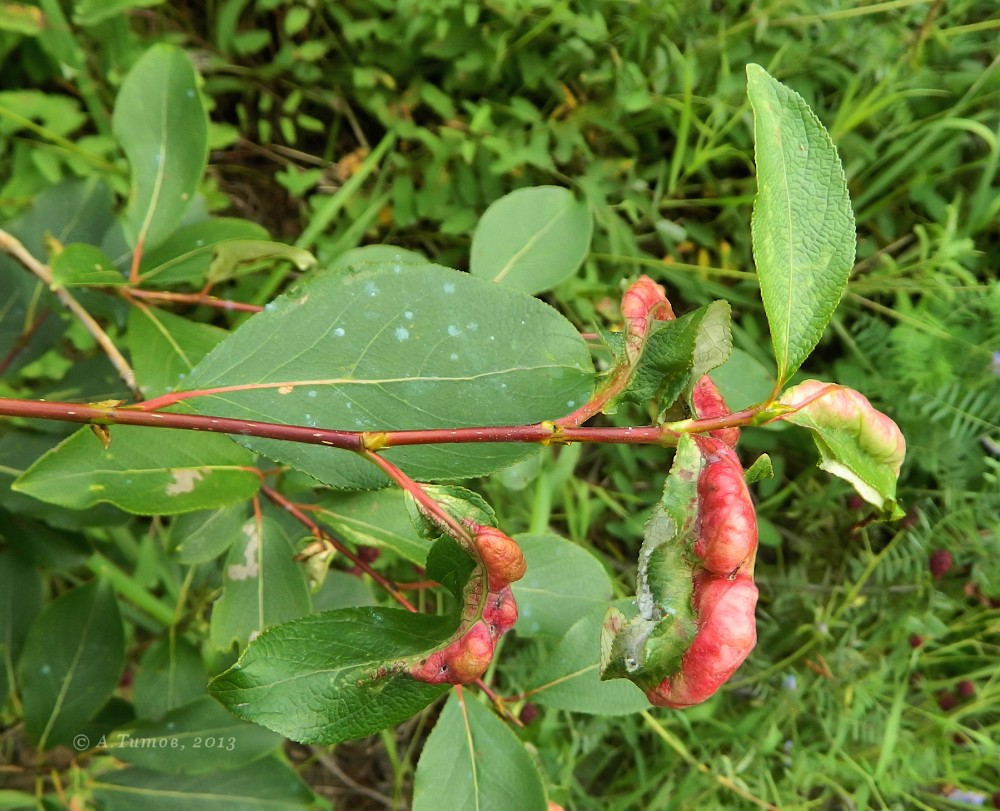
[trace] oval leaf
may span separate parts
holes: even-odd
[[[449,699],[424,747],[416,770],[413,811],[508,811],[515,808],[521,811],[545,811],[547,803],[539,771],[528,751],[508,727],[467,692],[457,690]]]
[[[208,119],[198,87],[198,78],[188,57],[177,47],[160,44],[152,47],[141,57],[122,82],[115,104],[112,122],[113,131],[127,157],[132,173],[132,185],[124,219],[125,231],[130,243],[137,248],[149,247],[161,242],[176,228],[194,196],[207,161]]]
[[[187,379],[187,389],[216,389],[192,401],[202,413],[289,424],[361,431],[530,423],[562,416],[590,395],[593,368],[585,345],[571,324],[548,305],[525,295],[439,266],[388,262],[368,265],[355,272],[326,273],[270,303],[212,351]],[[385,456],[422,481],[485,475],[535,452],[534,447],[494,444],[423,446],[388,450]],[[240,436],[240,443],[336,487],[363,489],[385,485],[386,478],[370,464],[350,451]]]
[[[521,534],[514,536],[521,548],[527,563],[527,571],[524,577],[511,586],[518,605],[518,620],[515,628],[518,635],[523,637],[536,636],[562,637],[578,619],[596,607],[605,605],[612,595],[612,583],[600,561],[592,554],[578,545],[556,535],[547,534]]]
[[[755,156],[758,186],[752,217],[753,251],[763,302],[770,327],[781,384],[790,378],[816,346],[841,297],[854,262],[856,237],[853,216],[845,176],[835,147],[823,125],[798,94],[775,80],[760,65],[747,65],[748,94],[754,114]]]
[[[586,203],[576,200],[570,191],[556,186],[541,186],[517,190],[499,199],[488,208],[478,223],[473,237],[470,261],[470,273],[504,285],[533,294],[551,288],[577,271],[590,249],[593,221]]]
[[[96,580],[70,590],[48,605],[29,628],[19,665],[18,681],[21,686],[25,725],[28,734],[41,750],[66,741],[99,711],[116,686],[124,661],[124,633],[117,603],[111,587],[103,581]]]
[[[606,609],[604,605],[595,607],[572,625],[545,661],[534,669],[528,696],[533,701],[551,708],[600,715],[616,715],[633,713],[648,709],[650,705],[644,693],[633,683],[623,679],[602,681],[599,672],[599,658],[602,627]],[[636,613],[632,600],[621,600],[616,603],[620,610]]]

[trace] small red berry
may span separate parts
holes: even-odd
[[[531,724],[539,714],[538,706],[529,702],[524,705],[519,714],[519,720],[526,726]]]
[[[967,699],[975,695],[976,690],[974,682],[970,680],[961,680],[956,686],[956,692],[959,697]]]
[[[954,564],[954,557],[950,551],[943,549],[937,549],[931,555],[929,561],[929,567],[932,574],[935,579],[940,579],[951,569]]]
[[[924,641],[923,637],[918,634],[910,634],[908,641],[910,646],[915,649],[920,647],[923,645]]]
[[[945,690],[937,692],[936,697],[937,703],[940,709],[944,711],[949,711],[957,705],[957,699],[954,694]]]

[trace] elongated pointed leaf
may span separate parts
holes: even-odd
[[[317,613],[267,630],[250,645],[235,665],[212,681],[209,690],[231,713],[302,742],[333,743],[363,737],[409,718],[447,690],[448,685],[433,685],[414,680],[397,665],[413,662],[448,639],[455,626],[454,618],[415,614],[388,608],[353,608]]]
[[[314,807],[312,794],[290,767],[274,758],[267,758],[236,769],[197,775],[179,775],[135,767],[103,774],[92,782],[95,799],[105,811],[229,811],[236,809],[243,811],[292,811]]]
[[[759,65],[747,65],[748,94],[754,114],[755,154],[758,188],[752,219],[753,250],[763,302],[770,326],[780,382],[788,381],[816,346],[841,297],[854,261],[856,240],[853,217],[845,176],[835,147],[823,125],[798,94],[775,80]]]
[[[224,389],[189,401],[203,413],[308,426],[365,431],[515,424],[557,418],[588,398],[591,389],[592,365],[585,345],[570,323],[547,305],[524,294],[438,266],[387,262],[363,266],[361,270],[322,274],[255,315],[212,351],[187,379],[187,388]],[[425,481],[487,474],[533,453],[536,449],[508,444],[399,447],[384,454],[414,477]],[[383,485],[387,479],[369,463],[349,451],[240,436],[238,442],[337,487],[364,489]]]
[[[26,730],[40,750],[66,742],[99,711],[116,686],[124,661],[124,632],[115,597],[109,585],[102,581],[92,581],[67,592],[48,605],[31,626],[28,632],[18,669]]]
[[[103,502],[109,502],[130,513],[164,515],[216,507],[247,498],[259,489],[260,481],[252,469],[253,457],[222,436],[175,430],[113,426],[110,445],[106,450],[88,428],[81,429],[39,459],[12,485],[13,489],[47,502],[74,509],[81,509]]]
[[[132,186],[124,220],[126,235],[133,246],[150,247],[161,242],[176,228],[195,194],[207,160],[207,117],[193,66],[184,52],[174,46],[159,44],[150,48],[139,60],[125,78],[117,96],[112,121],[113,131],[126,154],[132,173]]]
[[[474,233],[469,267],[473,274],[528,293],[537,293],[554,286],[577,271],[589,251],[593,225],[593,220],[586,203],[576,200],[569,190],[555,186],[541,186],[517,190],[495,201],[483,215]]]
[[[13,680],[14,664],[18,658],[29,626],[42,609],[42,582],[36,568],[10,550],[0,551],[0,705],[5,701]]]
[[[413,811],[508,811],[515,808],[521,811],[545,811],[547,804],[541,778],[533,759],[511,730],[468,692],[455,692],[449,699],[424,747],[416,770]]]
[[[231,548],[223,570],[224,582],[223,593],[213,606],[210,630],[211,643],[218,649],[229,649],[234,642],[243,647],[266,628],[301,616],[310,610],[309,592],[303,569],[294,559],[295,548],[277,521],[265,515],[259,523],[255,517],[248,520],[242,526],[242,536]]]

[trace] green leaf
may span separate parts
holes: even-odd
[[[774,390],[775,384],[774,371],[767,369],[751,355],[734,346],[728,360],[712,372],[711,377],[721,392],[727,404],[732,411],[737,411],[759,403],[765,402]]]
[[[9,550],[0,550],[0,706],[5,702],[9,688],[16,683],[14,677],[14,664],[18,659],[29,626],[42,609],[42,583],[37,569]]]
[[[449,639],[455,619],[412,613],[389,608],[363,607],[317,613],[271,628],[251,643],[235,665],[212,681],[208,689],[234,715],[277,731],[296,741],[329,744],[364,737],[409,718],[448,690],[448,685],[433,685],[415,680],[393,665],[414,660]]]
[[[139,8],[145,8],[160,5],[164,0],[80,0],[76,7],[73,20],[79,25],[86,27],[123,14],[130,9]]]
[[[150,398],[172,391],[205,355],[227,335],[226,331],[211,325],[198,322],[152,307],[133,307],[129,312],[127,339],[137,380],[145,397]]]
[[[76,243],[64,247],[54,258],[51,265],[54,286],[120,285],[126,283],[126,279],[101,249],[95,246],[82,243]]]
[[[107,450],[87,427],[76,432],[36,461],[11,487],[17,491],[46,502],[74,509],[81,509],[106,501],[128,512],[146,515],[165,515],[217,507],[248,498],[259,489],[260,481],[253,468],[254,458],[222,436],[170,429],[153,429],[131,426],[113,426],[111,430],[111,442]]]
[[[604,623],[609,636],[602,638],[601,675],[603,679],[628,678],[644,689],[652,687],[673,674],[680,666],[681,657],[692,642],[696,628],[692,603],[694,555],[693,547],[699,524],[698,499],[698,481],[705,463],[703,454],[689,434],[680,436],[671,470],[665,482],[662,495],[645,526],[644,540],[640,551],[636,588],[638,615],[627,620],[617,609],[612,608]]]
[[[288,244],[266,240],[227,240],[216,244],[214,254],[206,281],[215,284],[237,275],[243,269],[261,262],[272,260],[286,260],[291,262],[302,272],[317,266],[315,257],[307,251]]]
[[[273,758],[267,758],[236,769],[199,775],[178,775],[136,767],[104,773],[91,782],[95,799],[103,811],[148,811],[152,808],[162,811],[252,811],[293,811],[314,807],[313,795],[288,765]]]
[[[235,718],[207,694],[170,711],[159,721],[140,720],[118,729],[108,735],[102,751],[122,761],[163,772],[191,774],[215,773],[241,767],[275,750],[282,742],[282,737],[271,731]]]
[[[774,471],[771,459],[768,454],[764,453],[759,456],[745,472],[745,479],[748,485],[774,477]]]
[[[496,513],[481,495],[459,485],[422,485],[424,492],[437,502],[446,512],[460,522],[470,521],[483,526],[497,526]],[[428,541],[433,541],[442,535],[442,528],[430,517],[423,512],[416,501],[408,495],[406,502],[410,517],[417,532]]]
[[[116,686],[124,663],[125,644],[123,627],[114,593],[105,581],[95,580],[66,592],[47,606],[32,624],[26,638],[18,669],[26,732],[41,750],[66,742],[99,711]]]
[[[851,389],[814,380],[807,380],[784,392],[778,402],[785,406],[796,406],[797,410],[784,414],[781,419],[809,430],[820,454],[820,468],[850,483],[863,498],[894,520],[906,514],[896,503],[896,484],[905,454],[905,440],[898,427],[890,418],[875,409],[863,395]]]
[[[227,650],[235,643],[242,648],[268,627],[305,615],[311,609],[309,591],[302,566],[294,560],[295,547],[279,523],[267,514],[259,521],[255,518],[248,519],[242,526],[242,537],[231,548],[225,564],[223,593],[213,606],[210,627],[211,642],[218,649]]]
[[[0,811],[12,811],[15,809],[38,809],[38,804],[34,796],[29,794],[17,791],[0,789]]]
[[[547,803],[541,777],[534,761],[524,746],[507,726],[474,698],[471,692],[456,691],[449,698],[423,749],[415,774],[413,809],[417,811],[508,811],[515,808],[519,811],[545,811]]]
[[[149,719],[160,718],[168,711],[207,693],[207,674],[200,654],[196,648],[180,636],[170,633],[152,643],[143,655],[133,685],[133,699],[136,713],[139,717]]]
[[[757,64],[747,65],[748,94],[754,114],[755,158],[758,186],[752,219],[753,253],[778,367],[779,383],[787,381],[815,348],[840,299],[854,262],[856,235],[846,179],[835,147],[821,122],[798,94],[778,82]]]
[[[690,385],[707,372],[726,361],[732,346],[729,303],[722,301],[716,301],[675,320],[663,322],[649,336],[622,399],[642,403],[655,399],[662,409],[668,407]]]
[[[40,9],[21,2],[1,2],[0,7],[0,30],[7,31],[28,36],[36,36],[44,30],[46,21]],[[0,804],[0,808],[6,807]]]
[[[361,578],[340,570],[330,570],[326,575],[320,588],[311,596],[315,611],[326,611],[336,609],[376,605],[377,601],[371,585]]]
[[[330,266],[330,270],[345,270],[349,268],[358,268],[365,264],[388,262],[410,264],[426,264],[427,259],[419,253],[392,245],[374,244],[351,249],[337,257]]]
[[[597,606],[604,606],[613,594],[611,580],[598,559],[584,548],[554,534],[521,534],[514,536],[521,548],[527,563],[527,571],[525,577],[511,585],[518,607],[517,635],[524,637],[541,636],[561,638],[577,620]]]
[[[579,618],[552,649],[548,658],[533,670],[529,691],[531,700],[551,708],[600,715],[617,715],[638,712],[649,708],[649,701],[641,690],[632,682],[622,679],[602,681],[600,677],[600,647],[603,622],[606,610],[604,605],[592,607],[589,613]],[[620,610],[635,612],[631,599],[616,602]]]
[[[335,429],[374,430],[520,424],[555,418],[588,399],[593,369],[586,346],[568,321],[539,300],[439,266],[389,263],[366,266],[360,271],[321,274],[252,317],[210,353],[187,379],[189,389],[232,387],[226,391],[196,398],[195,407],[207,414]],[[495,444],[424,446],[388,450],[384,455],[420,481],[486,475],[533,453],[537,449]],[[386,477],[353,452],[240,436],[238,442],[336,487],[363,489],[384,485]]]
[[[207,562],[216,558],[228,549],[241,535],[247,512],[247,507],[243,502],[210,510],[190,512],[178,516],[170,523],[169,536],[170,547],[180,562],[188,564]]]
[[[129,72],[123,81],[116,100],[112,121],[113,131],[127,157],[132,173],[132,185],[124,218],[125,231],[132,246],[143,249],[160,243],[177,227],[195,194],[207,161],[208,120],[198,86],[198,78],[190,61],[183,51],[170,45],[158,44],[146,51]]]
[[[156,285],[162,286],[185,283],[201,287],[207,279],[216,252],[230,241],[267,240],[269,234],[263,227],[250,221],[234,218],[211,218],[180,227],[169,235],[160,245],[144,253],[141,264],[140,277],[144,284],[154,280]]]
[[[406,494],[399,488],[388,488],[380,491],[346,492],[327,491],[322,493],[316,502],[315,516],[336,531],[345,540],[355,546],[373,546],[392,551],[423,567],[432,543],[419,535],[412,523],[408,509]]]
[[[471,247],[470,270],[472,274],[532,294],[551,288],[577,271],[589,251],[593,227],[593,221],[587,203],[576,200],[570,191],[556,186],[541,186],[517,190],[497,200],[484,213],[475,230]]]

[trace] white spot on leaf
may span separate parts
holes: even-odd
[[[278,388],[279,394],[284,395],[290,394],[294,390],[293,386],[289,385],[285,385]]]
[[[176,469],[172,471],[173,473],[173,482],[166,487],[166,495],[173,496],[189,493],[194,490],[195,483],[203,479],[204,475],[200,470],[194,469]]]
[[[231,580],[244,580],[259,577],[258,551],[260,546],[260,534],[255,519],[250,519],[242,526],[242,532],[248,540],[244,550],[244,564],[232,564],[227,567],[227,577]]]
[[[398,341],[406,341],[409,337],[409,330],[404,327],[399,327],[395,329],[395,336]]]

